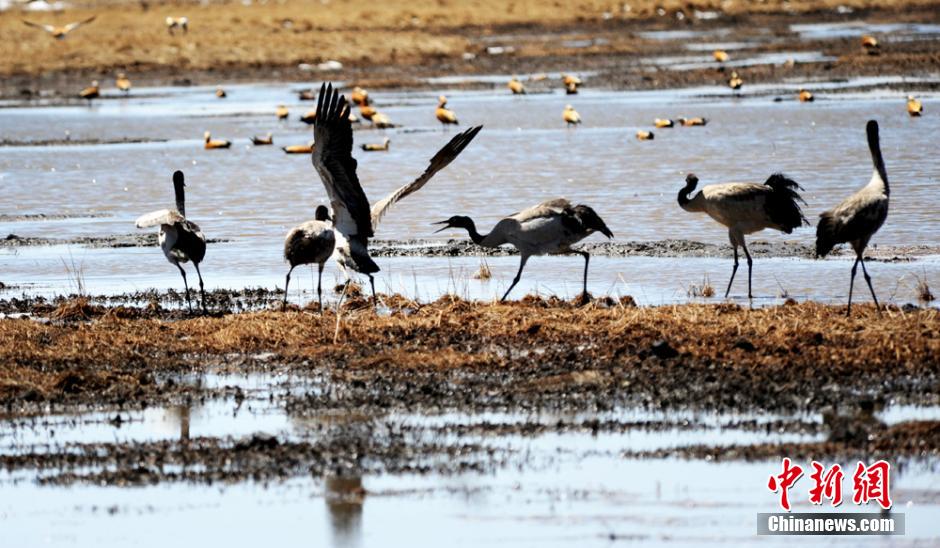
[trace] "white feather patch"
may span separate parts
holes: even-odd
[[[186,219],[175,209],[164,209],[145,214],[139,217],[135,222],[136,228],[144,228],[163,225],[173,225]]]

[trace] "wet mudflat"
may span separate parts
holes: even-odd
[[[582,37],[522,28],[475,37],[474,47],[513,47],[518,56],[483,55],[460,71],[391,67],[384,88],[371,86],[378,107],[401,126],[391,130],[357,129],[356,143],[393,140],[389,152],[359,155],[360,178],[372,202],[416,176],[453,131],[440,130],[432,115],[438,93],[445,92],[463,124],[485,124],[485,130],[456,162],[385,217],[372,247],[381,267],[378,304],[333,290],[341,277],[328,269],[327,311],[318,311],[310,277],[298,270],[284,310],[282,239],[288,228],[309,218],[325,194],[306,156],[285,156],[278,147],[310,140],[310,129],[296,119],[312,106],[295,93],[320,81],[231,84],[226,101],[214,98],[213,85],[136,87],[130,97],[106,96],[89,107],[58,92],[3,102],[0,177],[7,205],[0,214],[0,528],[10,545],[165,546],[171,542],[241,545],[308,542],[341,546],[435,546],[457,535],[467,545],[754,544],[754,513],[778,509],[765,483],[784,457],[842,463],[885,458],[892,462],[895,511],[907,514],[908,536],[877,544],[935,544],[940,495],[936,480],[940,442],[940,318],[922,288],[940,288],[939,229],[933,207],[940,164],[930,143],[940,141],[933,105],[940,81],[921,65],[939,36],[935,24],[800,22],[733,29],[716,22],[678,31],[665,24],[631,34],[589,25]],[[851,257],[844,249],[825,261],[812,260],[813,228],[753,236],[756,300],[745,300],[743,270],[728,301],[719,298],[732,268],[725,230],[703,216],[682,212],[674,200],[687,172],[697,172],[703,183],[762,180],[780,170],[802,183],[809,220],[867,181],[871,172],[862,126],[871,117],[879,119],[893,191],[891,215],[868,252],[875,288],[888,307],[877,313],[860,278],[853,318],[843,317]],[[579,302],[581,258],[534,258],[514,294],[521,302],[495,305],[519,264],[509,250],[484,251],[430,225],[453,214],[472,215],[484,231],[502,216],[558,194],[595,206],[617,236],[612,243],[590,238],[592,303]],[[188,311],[178,274],[160,255],[154,233],[132,231],[136,215],[172,204],[170,172],[187,172],[188,212],[211,239],[205,264],[209,314]],[[707,127],[656,130],[656,140],[638,143],[632,135],[658,117],[705,116]],[[747,72],[744,92],[730,93],[709,57],[716,46],[731,51],[730,67]],[[587,84],[576,97],[562,95],[556,80],[576,64]],[[884,56],[859,54],[856,33],[886,33]],[[924,119],[909,119],[903,109],[906,94],[915,93],[929,105]],[[200,138],[204,130],[236,142],[229,151],[203,151]],[[559,116],[566,102],[579,109],[585,124],[567,131]],[[527,80],[531,95],[511,98],[504,86],[513,73]],[[275,147],[252,147],[247,137],[273,131]],[[817,102],[800,105],[794,94],[809,81]],[[290,121],[275,122],[273,106],[288,105]],[[263,527],[217,527],[224,520]],[[813,510],[802,492],[796,510]]]

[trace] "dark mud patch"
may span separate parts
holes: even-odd
[[[600,242],[577,245],[573,249],[586,251],[595,256],[618,257],[651,257],[672,258],[679,257],[702,258],[722,258],[731,257],[733,253],[731,246],[726,244],[719,245],[687,240],[663,240],[655,241]],[[511,246],[503,246],[495,249],[478,246],[467,240],[456,239],[442,240],[411,239],[407,240],[374,240],[369,252],[375,257],[445,257],[468,256],[503,256],[518,255],[517,251]],[[774,242],[763,240],[748,241],[748,248],[752,255],[760,257],[780,257],[813,258],[816,252],[812,246],[793,242]],[[867,251],[866,259],[877,260],[908,260],[916,257],[940,254],[940,246],[926,245],[911,245],[907,246],[871,246]],[[834,256],[849,256],[852,251],[843,246],[833,251]]]
[[[831,439],[820,442],[792,443],[767,443],[763,444],[718,446],[698,445],[648,451],[629,451],[622,453],[625,458],[682,458],[713,461],[766,460],[787,457],[797,460],[817,459],[821,455],[842,461],[876,459],[884,459],[893,462],[912,459],[935,460],[940,454],[940,421],[910,421],[887,427],[873,427],[863,436],[853,440]]]
[[[71,238],[53,238],[22,236],[15,234],[9,234],[4,238],[0,240],[0,247],[54,246],[59,245],[77,245],[92,248],[119,248],[142,247],[155,247],[159,246],[158,234],[153,232],[133,233],[102,236],[83,236]],[[226,243],[231,240],[215,238],[207,238],[206,243],[213,244]]]
[[[0,222],[17,222],[32,221],[37,222],[63,220],[81,218],[106,218],[111,216],[108,214],[89,212],[68,212],[64,213],[53,213],[49,214],[45,213],[19,214],[0,214]]]
[[[87,139],[54,139],[32,140],[12,140],[6,139],[0,140],[0,147],[37,147],[60,146],[104,145],[129,144],[160,143],[168,142],[168,139],[146,138],[131,138],[109,139],[85,138]]]

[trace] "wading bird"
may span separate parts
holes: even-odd
[[[395,126],[391,121],[389,117],[383,113],[379,112],[375,112],[372,116],[371,121],[374,127],[381,129],[393,128]]]
[[[684,118],[679,117],[677,120],[681,125],[686,127],[703,126],[707,124],[708,120],[702,117]]]
[[[58,40],[62,40],[66,38],[69,33],[77,29],[81,26],[90,23],[95,20],[96,16],[92,16],[82,21],[75,22],[62,26],[58,26],[47,24],[40,24],[24,20],[21,21],[27,25],[32,27],[41,29],[48,33],[54,38]]]
[[[268,132],[265,137],[256,136],[252,136],[251,139],[252,143],[257,146],[269,145],[273,145],[273,137],[271,132]]]
[[[920,117],[923,113],[923,107],[921,101],[917,99],[912,95],[907,96],[907,111],[911,117]]]
[[[508,84],[508,87],[514,95],[526,94],[525,88],[522,82],[517,79],[516,77],[512,77]]]
[[[798,98],[800,102],[813,102],[814,98],[813,94],[809,91],[801,88],[798,94]]]
[[[282,105],[278,105],[275,113],[278,120],[287,120],[289,116],[289,110],[285,105],[281,104]]]
[[[872,120],[867,123],[866,130],[869,148],[874,167],[872,178],[868,184],[834,208],[821,214],[817,229],[816,251],[817,257],[824,257],[839,243],[850,243],[856,254],[856,259],[851,270],[847,314],[851,313],[851,302],[855,276],[860,263],[867,283],[876,306],[880,308],[869,275],[866,270],[863,254],[871,238],[883,224],[888,214],[890,192],[886,170],[880,147],[878,123]]]
[[[353,103],[358,106],[369,105],[370,102],[368,92],[364,89],[356,85],[353,89],[350,95],[350,98]]]
[[[390,139],[391,138],[385,137],[382,143],[366,143],[361,145],[362,150],[367,151],[389,151]]]
[[[181,264],[191,260],[199,278],[202,309],[206,312],[204,285],[199,266],[206,254],[206,240],[199,226],[185,218],[184,174],[179,170],[172,174],[176,201],[176,209],[163,209],[143,215],[136,220],[136,228],[159,226],[159,243],[167,260],[178,268],[182,276],[188,305],[192,309],[186,273]]]
[[[796,190],[803,190],[796,182],[779,173],[771,175],[763,185],[752,183],[731,183],[706,185],[693,197],[688,197],[698,184],[698,178],[690,172],[687,176],[685,187],[678,192],[678,202],[681,208],[690,212],[704,212],[729,229],[729,238],[734,250],[734,265],[725,295],[727,299],[739,264],[738,247],[743,248],[748,264],[748,297],[752,298],[751,282],[752,274],[752,260],[745,242],[745,235],[769,228],[789,234],[796,228],[808,224],[798,202],[804,202]]]
[[[636,138],[639,140],[652,140],[656,137],[653,132],[644,130],[638,130],[636,133]]]
[[[310,154],[314,149],[314,141],[311,141],[306,144],[296,145],[291,145],[283,147],[282,148],[283,151],[288,154]]]
[[[562,74],[562,81],[565,87],[574,86],[572,87],[578,88],[582,85],[582,81],[579,77],[572,75],[566,74]]]
[[[412,182],[401,187],[370,208],[356,173],[357,162],[352,156],[353,137],[351,125],[348,120],[349,104],[332,86],[324,84],[319,95],[314,135],[317,144],[312,155],[313,164],[329,196],[333,212],[333,226],[336,233],[336,244],[333,256],[349,281],[349,269],[369,276],[374,300],[375,294],[373,274],[380,270],[368,254],[368,239],[374,235],[374,229],[392,205],[421,188],[439,171],[448,165],[472,140],[483,126],[473,127],[457,135],[433,157],[424,173]]]
[[[217,86],[215,93],[216,97],[221,99],[227,97],[227,92],[221,86]]]
[[[455,113],[451,110],[446,108],[447,102],[446,96],[442,95],[438,97],[439,103],[435,111],[435,116],[442,124],[442,128],[446,128],[448,124],[458,125],[458,121]]]
[[[211,135],[209,131],[205,131],[204,134],[204,148],[208,150],[209,149],[228,149],[231,145],[231,141],[227,140],[215,140],[211,139]]]
[[[880,55],[880,45],[878,41],[875,37],[868,35],[862,36],[861,43],[864,50],[870,55]]]
[[[587,295],[587,283],[589,252],[573,250],[569,247],[597,231],[612,239],[613,234],[593,209],[585,205],[574,206],[565,198],[556,198],[542,203],[500,220],[489,234],[482,235],[477,232],[474,221],[467,216],[454,216],[437,224],[446,225],[437,232],[452,228],[466,229],[473,243],[493,249],[508,242],[519,251],[521,258],[519,269],[510,286],[501,298],[503,302],[520,279],[525,265],[529,258],[534,255],[557,254],[579,254],[584,257],[583,292]]]
[[[660,119],[658,118],[654,120],[654,126],[657,128],[670,128],[674,127],[674,122],[670,119]]]
[[[90,102],[94,99],[100,97],[100,90],[98,80],[94,80],[90,86],[83,89],[79,92],[79,97],[86,100]]]
[[[563,111],[563,119],[566,123],[568,128],[581,123],[581,118],[579,114],[574,109],[569,103],[565,107]]]
[[[176,29],[180,29],[184,33],[188,33],[188,18],[184,16],[176,18],[170,16],[166,16],[165,23],[169,34],[174,34]]]
[[[321,205],[316,208],[314,220],[306,222],[292,229],[286,236],[284,246],[284,258],[291,266],[286,276],[285,285],[284,306],[287,302],[288,289],[292,271],[296,266],[308,264],[318,264],[318,276],[317,291],[320,310],[323,311],[322,294],[322,275],[325,263],[332,256],[335,245],[335,235],[328,210],[325,206]]]
[[[120,72],[122,73],[118,73],[115,84],[118,89],[126,94],[130,93],[131,87],[131,83],[129,79],[124,72]]]

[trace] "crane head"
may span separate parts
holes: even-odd
[[[186,186],[184,182],[184,175],[182,171],[176,170],[173,175],[173,181],[175,186],[179,186],[181,187]]]
[[[463,216],[453,216],[444,221],[433,223],[431,224],[440,225],[444,225],[443,227],[433,233],[438,233],[451,228],[461,228],[469,230],[474,227],[474,223],[469,217]]]
[[[697,176],[693,173],[689,173],[686,178],[686,186],[689,191],[693,190],[696,186],[699,180]]]
[[[323,205],[319,205],[315,211],[315,220],[320,221],[330,221],[329,211],[327,207]]]

